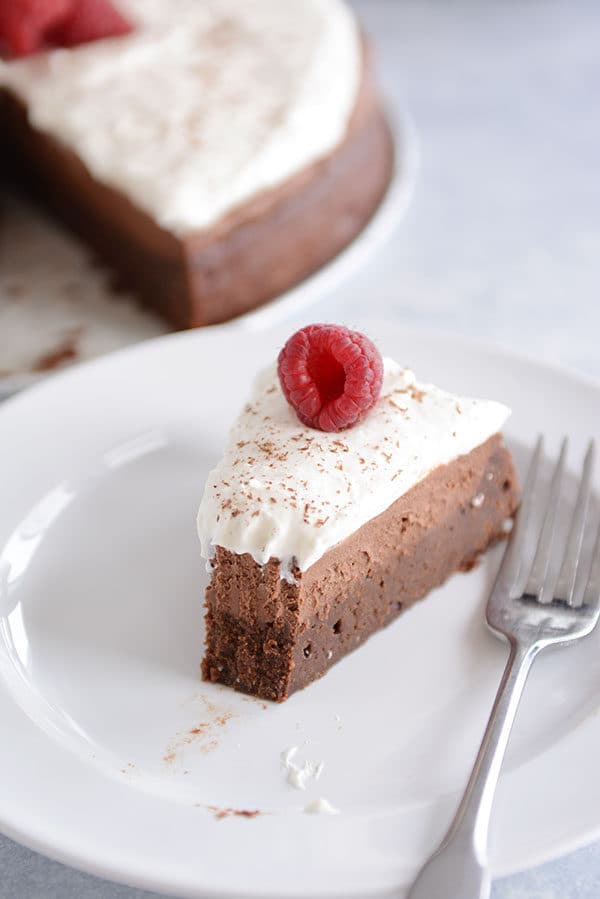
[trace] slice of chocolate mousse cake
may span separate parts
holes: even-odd
[[[206,594],[207,637],[202,677],[265,698],[280,701],[325,673],[330,666],[458,570],[467,571],[489,544],[504,535],[506,520],[514,514],[518,501],[518,484],[511,457],[499,433],[511,411],[501,403],[459,397],[415,380],[414,375],[390,359],[382,360],[372,343],[364,336],[335,325],[311,325],[291,337],[278,358],[257,380],[252,397],[234,424],[220,464],[209,474],[198,516],[198,532],[212,575]]]

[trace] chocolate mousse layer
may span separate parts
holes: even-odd
[[[215,226],[180,237],[165,230],[120,193],[94,179],[76,155],[52,137],[30,126],[24,105],[6,90],[0,90],[0,158],[4,170],[11,172],[66,225],[112,267],[121,285],[136,292],[142,300],[178,329],[222,322],[251,310],[286,291],[324,265],[353,240],[370,219],[386,191],[394,165],[393,143],[368,64],[365,60],[360,90],[345,137],[332,154],[298,173],[276,188],[266,190],[226,215]]]
[[[437,468],[383,512],[325,554],[305,572],[295,571],[295,585],[280,578],[279,560],[272,559],[263,568],[248,554],[238,555],[217,546],[211,582],[206,591],[206,654],[202,664],[203,679],[225,684],[262,698],[280,701],[325,673],[333,664],[440,584],[455,571],[468,571],[488,545],[505,536],[504,522],[517,510],[519,490],[512,459],[498,434],[468,454]]]

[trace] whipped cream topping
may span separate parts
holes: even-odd
[[[316,762],[306,759],[301,765],[293,761],[298,751],[298,746],[293,746],[280,753],[281,761],[281,765],[286,774],[287,783],[299,790],[305,790],[308,782],[312,780],[319,780],[325,766],[323,761]]]
[[[341,0],[242,0],[119,0],[119,8],[137,27],[132,34],[0,64],[0,86],[6,86],[25,103],[31,124],[56,138],[76,153],[95,178],[123,193],[167,230],[180,234],[209,227],[228,212],[265,189],[275,186],[330,152],[342,140],[355,104],[362,68],[360,35],[354,17]]]
[[[304,808],[304,812],[310,814],[324,814],[335,815],[339,814],[339,810],[332,805],[326,798],[321,797],[308,803]]]
[[[294,563],[304,572],[331,548],[387,508],[435,468],[471,451],[501,430],[511,411],[498,402],[459,397],[430,385],[420,385],[411,371],[401,368],[393,360],[385,359],[382,392],[375,406],[361,423],[341,433],[326,433],[303,426],[283,396],[274,364],[258,377],[252,396],[232,428],[221,462],[209,475],[198,514],[198,532],[206,559],[217,545],[238,554],[249,553],[260,565],[272,558],[281,560],[282,577]]]

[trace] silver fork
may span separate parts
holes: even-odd
[[[495,634],[509,643],[510,653],[468,785],[450,828],[438,848],[421,869],[406,899],[487,899],[491,885],[487,864],[487,838],[493,799],[515,715],[531,665],[539,652],[549,646],[570,643],[591,633],[598,620],[600,609],[600,527],[592,553],[585,551],[583,539],[590,497],[595,450],[594,441],[590,443],[586,454],[576,503],[559,571],[554,565],[553,542],[560,507],[561,487],[567,448],[565,438],[554,472],[541,528],[534,523],[533,515],[535,488],[542,456],[543,442],[541,437],[536,446],[525,484],[520,508],[487,607],[487,623]]]

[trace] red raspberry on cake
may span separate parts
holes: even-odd
[[[362,420],[378,399],[383,381],[383,363],[381,355],[371,340],[364,335],[339,325],[327,324],[314,324],[302,328],[289,339],[279,354],[278,363],[278,375],[284,395],[305,425],[324,431],[334,432],[350,428]]]
[[[58,46],[71,47],[105,38],[124,35],[132,31],[132,26],[128,21],[112,4],[109,0],[77,0],[71,14],[58,27],[51,35],[52,43]]]
[[[133,28],[122,14],[118,12],[109,0],[0,0],[0,50],[10,57],[22,57],[55,46],[70,47],[104,38],[128,34]]]
[[[70,12],[74,4],[73,0],[0,0],[0,50],[6,51],[9,57],[22,57],[36,52],[46,47],[48,31],[62,22]]]

